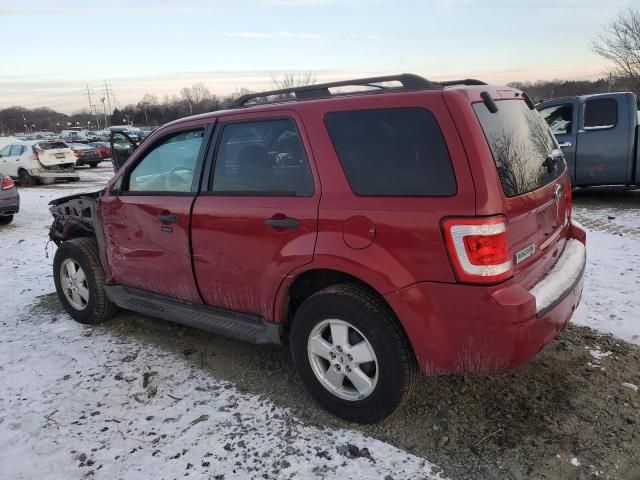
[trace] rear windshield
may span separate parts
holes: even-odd
[[[65,143],[61,142],[40,142],[38,145],[40,149],[45,150],[61,149],[68,148],[68,147]]]
[[[483,103],[477,103],[473,106],[491,149],[505,195],[511,197],[530,192],[546,185],[559,177],[566,170],[566,164],[561,152],[557,149],[555,140],[548,126],[535,110],[530,110],[523,100],[502,100],[496,102],[499,111],[492,114]]]
[[[431,112],[422,108],[390,108],[327,113],[325,120],[328,131],[353,193],[364,196],[453,196],[457,189],[452,165],[445,141],[437,121]]]

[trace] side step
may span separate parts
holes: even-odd
[[[124,309],[178,323],[242,341],[257,344],[281,344],[281,325],[265,321],[262,317],[240,313],[203,305],[198,305],[180,301],[161,295],[129,287],[117,285],[104,287],[109,299],[118,306]]]

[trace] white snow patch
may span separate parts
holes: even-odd
[[[587,237],[587,262],[585,282],[582,299],[572,319],[572,323],[588,326],[597,330],[609,333],[629,342],[640,344],[640,304],[638,293],[640,289],[640,236],[621,236],[603,232],[589,231]],[[629,223],[628,226],[636,226],[640,230],[640,215],[636,215],[636,223]]]
[[[611,351],[603,352],[596,348],[597,349],[590,349],[590,353],[592,357],[598,360],[605,358],[613,354],[612,353]]]
[[[572,457],[570,460],[570,463],[576,467],[581,465],[579,461],[576,457]]]
[[[632,390],[635,392],[638,392],[639,388],[639,387],[634,384],[626,382],[623,382],[622,385],[623,386]]]

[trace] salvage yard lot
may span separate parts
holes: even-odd
[[[126,312],[97,328],[75,324],[56,301],[51,273],[52,245],[45,249],[50,218],[46,202],[55,197],[100,188],[112,173],[105,163],[100,169],[81,172],[81,183],[21,189],[23,210],[9,227],[0,230],[0,299],[2,303],[0,356],[0,478],[233,478],[450,478],[454,479],[597,478],[640,478],[640,394],[634,387],[640,384],[640,228],[640,192],[591,190],[575,192],[574,216],[589,229],[587,278],[582,302],[570,328],[528,364],[513,372],[492,376],[451,376],[419,379],[415,395],[398,413],[380,424],[363,427],[343,422],[320,410],[304,392],[293,371],[285,349],[268,346],[252,346]]]

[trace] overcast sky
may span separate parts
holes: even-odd
[[[119,105],[136,101],[146,92],[158,95],[177,94],[180,88],[201,81],[214,93],[227,94],[242,86],[255,89],[270,88],[272,76],[287,72],[312,70],[319,80],[334,80],[369,74],[411,72],[435,79],[470,77],[501,83],[515,80],[596,78],[606,70],[606,65],[589,50],[589,40],[622,9],[631,3],[627,0],[283,0],[244,0],[210,1],[201,0],[67,1],[0,0],[0,108],[16,104],[32,107],[44,105],[67,113],[87,106],[86,84],[97,100],[104,95],[104,80],[109,79]]]

